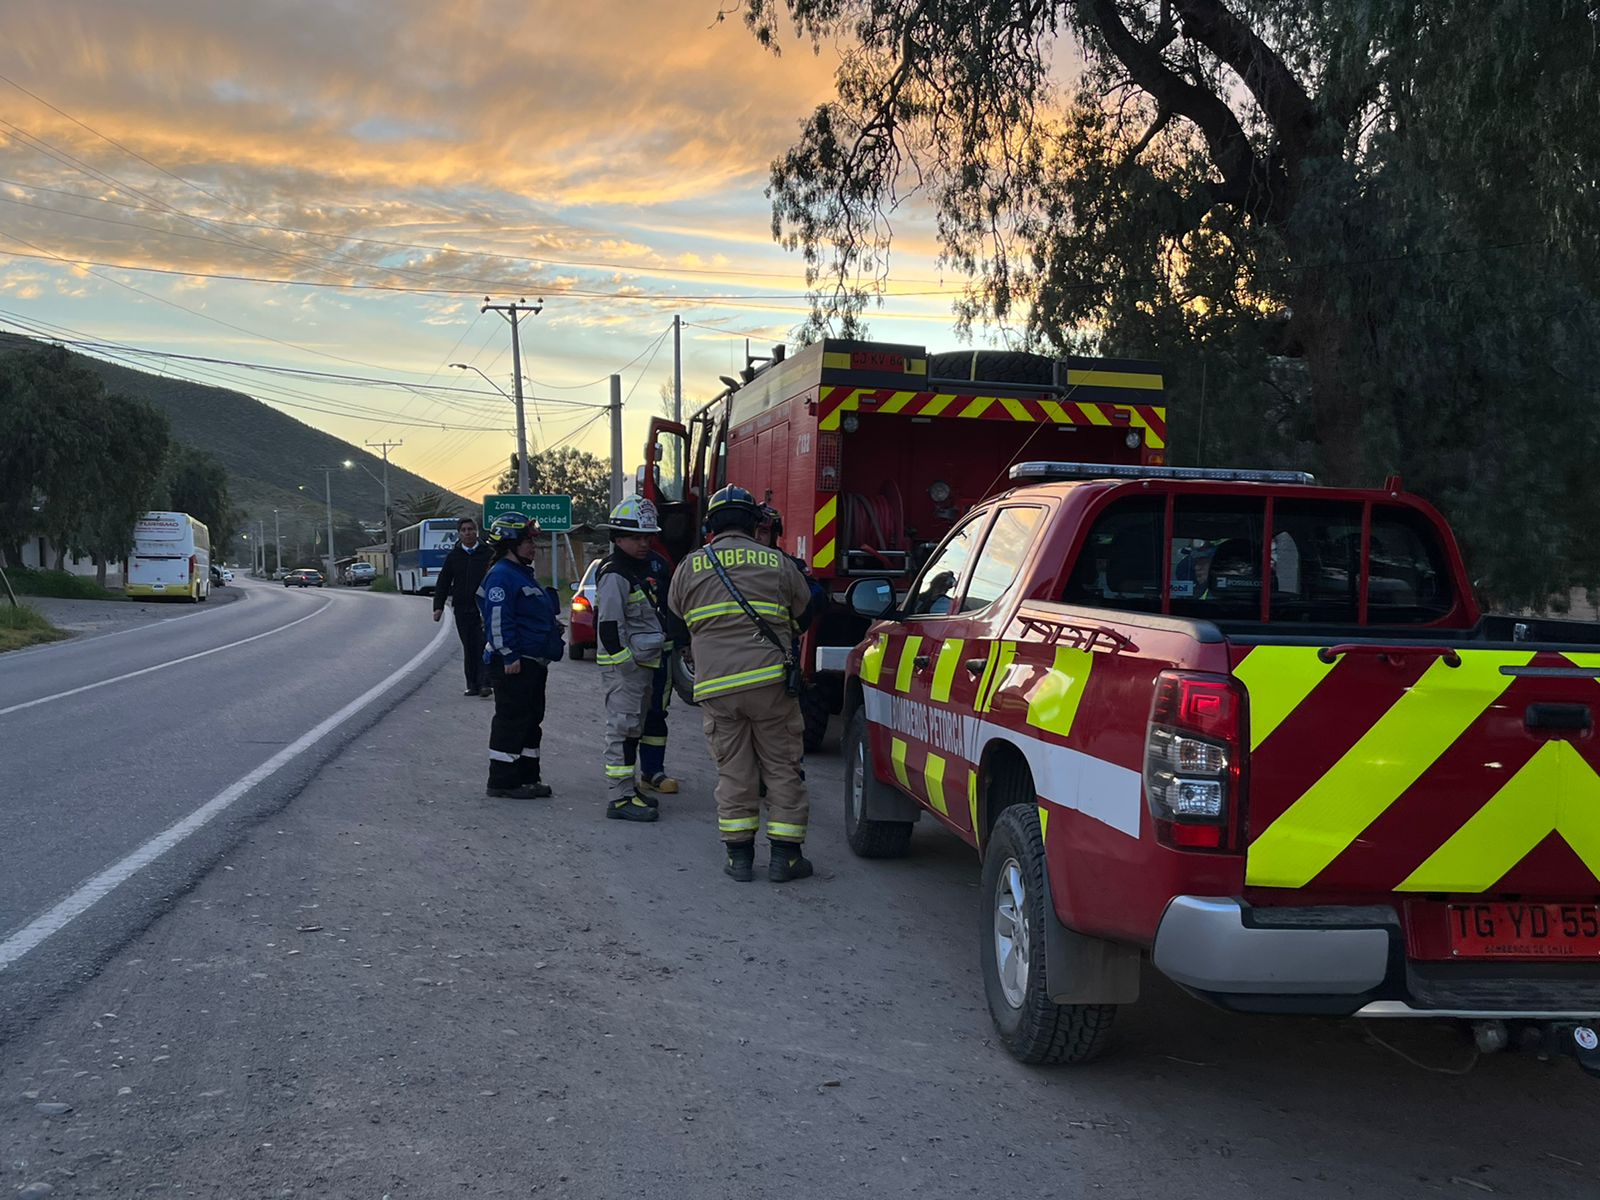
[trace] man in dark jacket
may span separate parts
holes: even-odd
[[[458,542],[448,553],[438,576],[433,596],[433,619],[437,622],[441,619],[447,597],[452,605],[455,622],[462,645],[466,688],[463,695],[490,697],[493,693],[483,658],[485,637],[477,600],[478,590],[490,566],[492,557],[490,549],[479,540],[477,523],[471,518],[462,518],[458,523]]]

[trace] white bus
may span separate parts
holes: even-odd
[[[188,514],[179,512],[147,512],[135,523],[133,548],[129,558],[126,592],[129,596],[184,597],[193,603],[208,600],[210,586],[210,540],[207,526]]]
[[[400,592],[431,594],[445,558],[457,541],[458,518],[432,518],[402,529],[395,534],[393,563],[397,588]]]

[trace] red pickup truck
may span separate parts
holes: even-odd
[[[1103,1050],[1117,1006],[1136,1000],[1144,960],[1193,994],[1234,1011],[1468,1019],[1483,1050],[1521,1044],[1568,1053],[1600,1072],[1600,750],[1593,719],[1600,702],[1600,624],[1479,615],[1454,538],[1437,511],[1392,480],[1383,490],[1326,489],[1295,473],[1027,462],[1010,472],[1019,485],[975,507],[939,545],[905,594],[889,580],[858,580],[848,595],[857,614],[879,618],[847,660],[845,825],[852,850],[866,858],[903,855],[924,810],[981,852],[982,972],[991,1014],[1009,1050],[1025,1062],[1084,1062]]]

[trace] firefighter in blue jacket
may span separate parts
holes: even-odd
[[[562,657],[563,641],[557,596],[539,582],[531,567],[540,525],[534,520],[515,513],[497,517],[486,536],[495,558],[477,593],[486,638],[485,659],[496,704],[490,731],[487,796],[526,799],[550,796],[551,788],[541,782],[540,749],[549,663]]]

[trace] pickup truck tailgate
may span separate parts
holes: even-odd
[[[1538,649],[1385,648],[1362,643],[1331,655],[1313,646],[1232,646],[1233,671],[1249,693],[1246,883],[1254,888],[1289,888],[1334,893],[1496,893],[1556,897],[1600,894],[1600,750],[1593,735],[1600,704],[1600,655]]]

